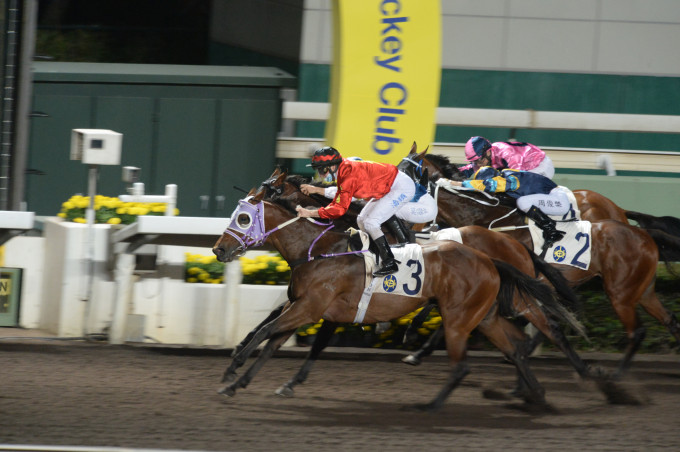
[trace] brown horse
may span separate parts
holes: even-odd
[[[604,289],[625,329],[629,341],[617,372],[618,376],[623,376],[645,335],[645,329],[636,312],[636,306],[639,304],[669,330],[676,340],[680,342],[680,326],[674,314],[665,309],[656,296],[654,289],[659,252],[656,243],[647,231],[616,220],[603,220],[592,223],[591,264],[587,270],[561,264],[563,274],[575,287],[597,276],[601,277]],[[493,222],[496,227],[524,225],[524,217],[513,213],[502,220],[494,221],[511,212],[512,208],[503,205],[491,206],[483,204],[485,198],[480,193],[467,191],[463,197],[443,189],[438,191],[438,223],[455,227],[473,224],[487,227]],[[524,228],[507,232],[530,248],[533,244],[528,230]],[[423,161],[424,153],[414,155],[410,154],[407,163]]]
[[[264,194],[262,190],[240,201],[228,228],[214,246],[213,251],[220,261],[231,261],[250,247],[268,242],[275,247],[292,267],[291,280],[288,289],[289,302],[279,316],[261,328],[236,356],[225,372],[224,381],[239,368],[262,341],[270,339],[256,361],[241,377],[221,390],[222,394],[233,396],[237,388],[246,387],[264,363],[298,327],[322,318],[334,322],[348,323],[355,322],[364,285],[356,283],[364,280],[366,273],[363,260],[346,252],[347,241],[339,239],[344,233],[335,232],[316,221],[299,220],[292,205],[263,201]],[[532,405],[545,406],[544,391],[529,368],[523,347],[526,343],[524,334],[500,315],[499,311],[512,311],[512,301],[516,291],[523,294],[530,309],[539,309],[534,299],[540,299],[544,306],[558,306],[550,288],[500,261],[494,261],[480,252],[452,241],[441,241],[423,246],[423,265],[413,262],[412,282],[422,287],[421,296],[408,296],[374,293],[362,321],[368,323],[390,320],[404,315],[433,300],[437,300],[446,334],[446,345],[452,369],[449,379],[436,397],[423,409],[438,409],[470,370],[466,358],[466,342],[471,331],[476,327],[515,364],[526,388],[525,400]]]
[[[508,263],[529,276],[542,275],[557,291],[560,296],[572,306],[576,304],[576,297],[559,271],[510,236],[477,226],[467,226],[459,229],[464,244],[483,252],[490,257]],[[532,324],[563,351],[573,366],[582,378],[595,378],[599,386],[605,393],[611,402],[621,402],[621,395],[611,383],[605,384],[605,376],[600,372],[591,375],[590,369],[572,348],[555,320],[541,310],[525,310],[525,301],[515,298],[515,311],[527,313],[523,317]],[[328,200],[322,196],[306,195],[300,191],[300,184],[307,181],[299,176],[289,176],[277,168],[267,181],[262,183],[261,188],[266,191],[265,198],[270,200],[283,199],[299,205],[319,207],[326,204]],[[306,360],[299,372],[276,392],[280,395],[292,396],[295,386],[305,381],[313,364],[327,344],[338,325],[334,323],[325,321],[316,336]],[[356,220],[358,209],[343,215],[344,227],[357,227]],[[429,350],[404,357],[404,362],[415,365],[419,364],[420,358],[433,350]],[[279,312],[274,312],[263,324],[271,320]],[[248,341],[260,326],[258,326],[243,343]],[[444,330],[439,330],[435,337],[440,338]],[[431,305],[421,312],[426,315]],[[572,327],[581,328],[572,321]]]
[[[604,220],[615,220],[627,224],[629,219],[637,222],[640,227],[647,231],[655,242],[659,252],[659,262],[664,262],[671,273],[675,273],[669,264],[680,261],[680,219],[669,216],[658,217],[634,211],[624,210],[608,198],[594,191],[581,189],[573,191],[580,214],[582,220],[594,222]],[[428,148],[419,153],[415,142],[413,144],[411,150],[399,166],[401,170],[406,172],[413,177],[426,171],[432,181],[442,178],[457,180],[462,180],[463,177],[456,166],[446,156],[428,154]]]

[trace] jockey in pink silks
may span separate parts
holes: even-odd
[[[483,137],[476,136],[469,139],[465,146],[465,156],[469,164],[458,169],[468,176],[483,166],[491,166],[496,169],[501,170],[507,168],[532,172],[552,179],[555,172],[552,160],[539,148],[532,144],[524,142],[499,142],[491,143]]]

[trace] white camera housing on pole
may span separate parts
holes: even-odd
[[[122,134],[111,130],[101,129],[72,129],[71,140],[71,160],[81,160],[83,164],[96,165],[119,165],[121,160]]]

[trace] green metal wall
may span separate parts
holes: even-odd
[[[546,111],[680,115],[680,77],[661,77],[544,73],[498,71],[460,70],[444,69],[443,73],[439,106],[444,107],[533,110]],[[488,128],[437,126],[435,142],[463,143],[471,136],[482,135],[494,141],[514,138],[544,146],[582,148],[640,150],[680,151],[680,132],[675,134],[626,133]],[[330,65],[305,64],[301,66],[299,81],[299,100],[313,102],[328,102],[328,90],[330,79]],[[324,136],[324,123],[307,122],[299,125],[297,132],[300,137],[320,138]],[[561,172],[580,173],[579,168],[558,170]],[[680,173],[671,176],[680,178]]]
[[[101,166],[97,193],[108,196],[117,196],[126,192],[120,175],[122,166],[136,166],[141,168],[141,178],[148,194],[163,194],[166,184],[178,184],[178,207],[183,216],[228,216],[242,194],[233,189],[234,185],[248,189],[268,176],[274,168],[277,133],[279,129],[281,103],[279,92],[281,86],[292,86],[294,78],[288,77],[266,83],[246,78],[230,79],[227,68],[222,81],[213,79],[208,82],[190,74],[179,83],[161,75],[145,79],[129,75],[140,70],[136,65],[129,65],[130,73],[64,76],[64,63],[60,64],[61,73],[54,75],[46,65],[34,76],[33,111],[45,112],[49,117],[34,117],[31,124],[28,167],[46,173],[27,177],[27,208],[41,215],[55,215],[62,203],[75,193],[87,194],[87,166],[69,158],[71,130],[75,128],[110,129],[123,134],[121,166],[107,166]],[[176,77],[183,69],[178,66],[172,75]]]

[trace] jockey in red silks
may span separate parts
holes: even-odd
[[[483,137],[476,136],[469,139],[465,146],[465,156],[469,164],[458,169],[469,177],[482,166],[491,166],[496,169],[500,170],[508,168],[536,173],[546,177],[552,179],[555,173],[554,166],[551,159],[539,148],[533,144],[522,142],[499,142],[491,143]]]
[[[297,206],[298,217],[316,217],[326,219],[336,219],[345,214],[353,198],[366,200],[367,202],[357,218],[358,226],[372,238],[378,249],[382,264],[373,276],[384,276],[398,271],[398,265],[381,228],[382,224],[408,216],[409,206],[417,202],[416,183],[408,176],[398,170],[396,166],[385,163],[344,159],[337,150],[331,147],[324,147],[314,152],[311,165],[323,180],[329,174],[337,183],[337,191],[333,199],[326,207],[311,209]],[[304,184],[300,188],[304,194],[325,194],[325,188]]]

